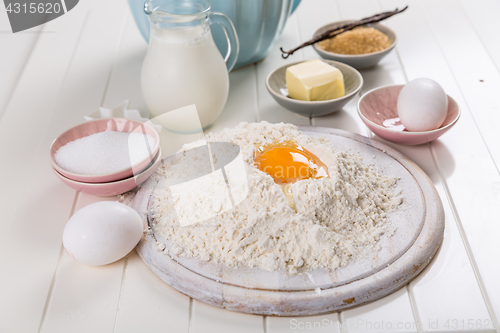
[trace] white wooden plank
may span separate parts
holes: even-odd
[[[143,60],[146,54],[148,44],[141,36],[129,10],[127,8],[127,14],[125,30],[120,42],[120,48],[117,52],[117,55],[103,101],[103,107],[113,108],[124,100],[129,100],[129,109],[139,109],[145,117],[149,117],[149,113],[142,97],[140,77]]]
[[[288,20],[281,36],[275,42],[272,46],[266,58],[260,62],[256,64],[257,90],[258,105],[259,111],[259,116],[258,120],[264,120],[273,123],[281,122],[290,123],[298,125],[310,125],[310,119],[302,117],[283,108],[272,98],[265,85],[265,81],[270,72],[277,68],[292,62],[303,61],[302,53],[295,54],[287,59],[282,59],[281,54],[280,47],[287,49],[296,47],[299,43],[296,13],[294,13]]]
[[[489,53],[492,60],[496,65],[497,68],[500,72],[500,43],[498,43],[498,37],[500,34],[500,26],[498,23],[498,18],[500,14],[500,2],[493,0],[463,0],[461,1],[466,13],[475,29],[475,31]]]
[[[423,331],[465,331],[469,328],[475,332],[486,331],[491,333],[493,325],[483,298],[454,217],[454,213],[446,195],[444,186],[428,145],[423,145],[412,147],[397,145],[376,137],[376,139],[385,143],[397,149],[421,167],[433,182],[441,198],[445,211],[446,224],[444,241],[436,256],[425,270],[410,283],[410,289],[413,295],[419,316]],[[466,326],[454,325],[454,320],[460,322],[464,318]],[[474,326],[467,326],[469,320],[474,323]],[[484,326],[489,323],[489,327]]]
[[[418,332],[418,324],[414,319],[408,298],[408,294],[405,287],[392,294],[375,302],[350,310],[345,311],[341,313],[342,332],[347,333],[357,333],[366,332],[375,333],[379,332],[383,333],[388,332]]]
[[[129,333],[159,331],[184,333],[188,333],[190,298],[176,291],[165,283],[149,270],[134,250],[128,256],[128,262],[124,276],[123,288],[116,320],[116,327],[114,332],[120,333],[131,332]]]
[[[90,267],[76,263],[65,252],[58,266],[58,270],[54,279],[53,289],[48,301],[46,313],[42,323],[42,331],[51,332],[87,332],[102,329],[112,330],[119,297],[124,265],[123,260],[101,268]],[[67,109],[75,99],[75,94],[86,98],[94,105],[86,104],[87,109],[83,108],[79,109],[78,118],[74,119],[78,123],[83,121],[83,115],[95,109],[100,105],[117,47],[119,38],[124,28],[125,8],[116,9],[120,2],[115,0],[100,5],[100,11],[92,11],[88,18],[86,29],[82,34],[69,71],[67,78],[74,82],[82,81],[86,84],[84,93],[70,88],[71,92],[63,89],[62,93],[67,99],[60,100],[65,104],[60,111]],[[76,206],[77,210],[91,203],[104,200],[104,199],[81,194]],[[108,26],[113,27],[106,29],[106,34],[101,31]],[[91,79],[85,82],[88,77],[91,72]]]
[[[38,26],[15,34],[12,32],[6,10],[4,6],[0,6],[0,43],[2,46],[2,51],[0,54],[0,73],[2,73],[2,78],[0,81],[0,120],[10,97],[16,85],[27,62],[41,30],[42,26]]]
[[[5,236],[4,249],[0,254],[0,266],[8,268],[0,272],[0,294],[10,302],[0,304],[1,310],[0,330],[30,332],[38,330],[60,252],[62,231],[72,207],[75,192],[56,179],[47,160],[48,148],[53,139],[65,129],[82,121],[82,116],[100,105],[116,46],[108,40],[117,40],[122,24],[107,26],[115,14],[123,18],[124,11],[116,9],[112,1],[100,6],[101,11],[93,11],[88,17],[87,28],[80,36],[80,31],[87,13],[88,2],[80,5],[66,15],[48,23],[46,27],[59,32],[42,36],[23,76],[24,82],[17,87],[12,105],[23,108],[24,114],[7,113],[1,125],[15,130],[20,123],[28,123],[22,127],[35,127],[29,137],[31,145],[26,149],[32,160],[16,161],[17,172],[11,172],[15,179],[26,178],[26,184],[21,183],[12,192],[19,191],[19,205],[12,204],[9,210],[13,212],[13,224]],[[49,92],[45,91],[44,81],[50,82],[59,76],[59,82],[47,87]],[[79,42],[75,52],[65,51],[66,43],[74,47]],[[56,318],[48,317],[48,326],[61,314],[51,310],[50,314],[57,314]],[[64,308],[57,303],[52,303],[54,309]],[[40,90],[49,95],[38,94]],[[61,292],[55,288],[56,296]],[[62,286],[68,286],[60,280]],[[30,319],[26,320],[26,312]],[[25,98],[29,93],[31,98]]]
[[[124,332],[153,331],[161,329],[170,332],[187,332],[189,323],[189,298],[175,291],[148,269],[135,252],[130,254],[125,268],[121,296],[116,317],[115,332]],[[148,113],[140,90],[140,73],[147,46],[139,33],[130,13],[127,13],[127,20],[125,30],[109,82],[104,100],[104,106],[111,107],[126,99],[130,101],[129,108],[138,108],[144,114]]]
[[[5,249],[0,256],[0,293],[2,300],[0,304],[0,332],[37,332],[39,327],[54,273],[60,255],[62,230],[70,214],[75,192],[61,183],[50,180],[53,176],[50,165],[44,165],[42,161],[36,173],[29,177],[29,181],[38,184],[28,189],[28,193],[24,194],[21,199],[20,209],[16,212],[14,224],[6,238]],[[50,181],[40,180],[39,177],[44,177]],[[51,192],[50,198],[46,195]]]
[[[3,163],[1,173],[10,177],[4,177],[4,190],[0,196],[0,210],[5,214],[0,223],[0,268],[0,294],[5,301],[0,302],[0,331],[9,332],[19,331],[26,332],[34,332],[38,330],[53,275],[59,257],[61,231],[70,214],[75,192],[55,179],[47,159],[48,145],[53,138],[46,137],[43,141],[43,154],[36,154],[49,122],[48,118],[55,103],[58,92],[75,46],[78,34],[83,25],[87,6],[81,6],[79,10],[47,23],[45,27],[59,33],[42,35],[30,59],[14,93],[0,125],[0,153],[9,158],[9,163]],[[20,131],[28,135],[19,136]]]
[[[298,22],[299,34],[299,44],[303,43],[311,39],[315,31],[324,25],[341,19],[341,18],[336,1],[324,0],[311,0],[302,2],[298,8],[296,14]],[[304,59],[322,58],[314,50],[311,45],[300,50]]]
[[[40,332],[54,333],[59,332],[72,332],[79,333],[106,331],[111,332],[114,326],[124,267],[124,259],[105,266],[97,267],[89,266],[79,263],[70,257],[67,253],[63,251],[54,280],[53,290],[49,298],[45,317],[42,322]],[[90,204],[104,200],[111,201],[117,200],[113,198],[104,199],[84,194],[80,194],[75,208],[75,212]]]
[[[293,332],[314,333],[321,332],[340,333],[341,327],[338,313],[337,313],[318,316],[300,317],[267,317],[265,321],[266,329],[266,333],[289,333]]]
[[[57,32],[40,35],[40,41],[35,48],[36,57],[32,56],[28,62],[0,122],[0,155],[8,157],[10,163],[3,163],[0,167],[1,175],[9,175],[9,177],[3,177],[3,187],[9,190],[0,192],[0,210],[5,214],[0,221],[0,253],[10,225],[21,194],[21,190],[26,181],[26,177],[19,177],[32,168],[35,153],[39,146],[39,141],[48,125],[51,111],[55,104],[58,92],[77,41],[78,34],[83,25],[87,7],[83,6],[77,10],[44,25],[44,29]],[[15,145],[12,138],[16,138]],[[12,175],[20,175],[16,177]]]
[[[313,0],[311,1],[303,1],[297,10],[297,14],[300,40],[299,44],[303,43],[310,39],[318,28],[326,24],[340,20],[341,18],[336,1],[324,0]],[[312,125],[337,128],[360,134],[366,134],[366,129],[356,114],[356,104],[359,98],[359,94],[341,110],[333,114],[321,117],[312,118]],[[314,50],[311,45],[301,50],[304,59],[308,59],[321,58]],[[378,67],[373,70],[379,72],[384,71]],[[365,77],[365,73],[361,74]]]
[[[250,65],[235,70],[229,74],[230,82],[230,88],[227,102],[221,115],[216,121],[208,130],[210,132],[215,132],[227,127],[232,127],[242,122],[255,122],[257,119],[257,91],[256,76],[254,66]]]
[[[448,93],[456,99],[462,110],[462,118],[452,130],[431,145],[436,157],[438,167],[446,182],[446,187],[452,203],[458,215],[458,228],[465,232],[465,245],[468,253],[472,254],[477,266],[473,268],[480,274],[479,279],[480,286],[485,288],[486,296],[493,306],[489,309],[491,317],[495,311],[497,318],[500,310],[500,266],[492,264],[500,254],[500,246],[495,236],[500,234],[500,226],[497,222],[500,211],[498,204],[499,193],[497,189],[500,182],[498,171],[484,143],[482,135],[476,127],[469,108],[458,85],[445,57],[441,52],[442,45],[438,44],[431,28],[425,18],[424,10],[419,1],[409,1],[410,10],[404,15],[394,17],[388,22],[397,32],[401,42],[397,48],[409,80],[420,77],[430,77],[440,83]],[[395,7],[398,1],[382,1],[385,9]]]
[[[190,326],[190,332],[197,333],[197,332],[210,333],[232,333],[236,332],[241,333],[264,333],[264,320],[262,316],[251,315],[230,311],[212,306],[193,300],[192,309],[192,316]]]
[[[313,125],[319,126],[339,128],[363,135],[367,135],[369,132],[357,114],[357,103],[361,95],[370,90],[379,86],[394,84],[404,83],[405,79],[404,74],[398,62],[397,56],[394,51],[386,57],[375,67],[359,71],[363,74],[364,84],[361,93],[337,113],[330,115],[313,119]],[[376,318],[380,321],[390,322],[396,325],[400,318],[411,318],[412,323],[414,321],[409,298],[405,287],[398,292],[404,295],[395,299],[398,301],[390,301],[390,295],[385,302],[382,300],[385,311],[382,312],[373,306],[361,307],[362,311],[348,310],[345,314],[346,319],[352,316],[358,320]],[[347,19],[359,19],[363,17],[371,15],[380,11],[377,3],[372,1],[358,1],[339,1],[335,7],[331,7],[338,15],[330,21],[322,22],[322,25],[336,20]],[[300,28],[304,27],[313,30],[312,26],[305,23],[300,22]],[[307,2],[302,5],[312,6],[309,11],[313,12],[316,10],[312,3]],[[301,32],[306,35],[311,35],[315,31]],[[348,324],[345,329],[350,332]]]
[[[479,38],[462,7],[453,0],[444,0],[437,3],[430,1],[423,2],[428,20],[436,38],[473,117],[494,160],[498,169],[500,165],[500,125],[500,101],[497,95],[500,88],[500,74],[488,52]],[[447,15],[442,14],[445,10]],[[497,22],[496,26],[500,27]]]
[[[493,325],[471,265],[454,218],[452,210],[448,202],[444,202],[446,221],[445,236],[442,246],[433,261],[410,285],[417,306],[424,331],[462,331],[468,329],[478,332],[483,331],[494,332]],[[433,180],[441,197],[445,201],[446,193],[438,178]],[[461,322],[465,320],[466,325],[454,325],[455,322]],[[435,176],[435,171],[426,171],[429,176]],[[435,168],[433,163],[429,163],[429,168]],[[432,162],[432,157],[428,156],[428,161]],[[418,162],[422,163],[424,159],[420,158]]]

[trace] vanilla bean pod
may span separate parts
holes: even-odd
[[[286,59],[295,52],[305,47],[327,39],[329,39],[360,26],[368,24],[373,23],[379,22],[404,11],[409,7],[407,6],[400,10],[397,8],[393,11],[385,12],[361,19],[362,20],[356,21],[348,22],[330,29],[308,41],[289,51],[284,51],[282,47],[280,49],[282,53],[282,57]]]

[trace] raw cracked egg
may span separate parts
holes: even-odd
[[[259,148],[256,155],[255,162],[256,166],[261,170],[269,174],[277,184],[290,184],[300,180],[314,178],[328,177],[327,166],[315,155],[294,142],[288,141],[264,146]]]
[[[317,179],[329,176],[327,167],[316,155],[299,145],[295,142],[291,141],[281,142],[259,147],[256,154],[255,160],[255,164],[257,168],[271,176],[274,180],[276,184],[280,185],[291,207],[295,208],[292,191],[290,185],[298,181],[308,179]]]
[[[436,81],[426,78],[422,78],[411,81],[405,85],[398,96],[397,107],[398,115],[401,122],[408,131],[413,131],[418,132],[434,130],[440,127],[443,123],[446,117],[448,108],[448,98],[443,88]]]
[[[63,244],[67,253],[77,261],[93,266],[104,265],[117,261],[127,255],[137,244],[141,238],[143,233],[143,223],[138,213],[134,210],[126,205],[116,202],[105,201],[92,204],[81,209],[72,216],[65,227],[63,235]]]

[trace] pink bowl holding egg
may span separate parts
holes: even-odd
[[[129,191],[144,183],[155,171],[162,160],[161,157],[161,149],[159,149],[158,153],[148,167],[140,173],[134,176],[124,179],[116,181],[103,183],[86,183],[73,180],[66,177],[53,168],[53,171],[60,180],[67,185],[77,191],[88,194],[101,197],[107,197],[119,195]]]
[[[158,132],[152,127],[139,121],[122,118],[109,118],[105,119],[99,119],[86,122],[71,128],[63,133],[55,139],[50,148],[50,162],[55,170],[66,178],[79,182],[92,183],[102,183],[111,182],[128,178],[143,171],[153,161],[159,150],[160,146],[160,138]],[[137,163],[131,166],[115,172],[107,174],[97,175],[77,174],[64,169],[58,165],[55,159],[55,153],[63,146],[72,141],[94,134],[105,131],[111,131],[132,133],[133,132],[147,134],[151,135],[155,139],[155,144],[148,156]]]
[[[434,130],[421,132],[410,132],[406,130],[399,120],[397,109],[397,102],[399,94],[404,85],[393,85],[374,89],[364,94],[358,102],[358,114],[367,127],[378,136],[392,142],[404,145],[417,145],[426,143],[435,140],[448,131],[458,120],[460,116],[460,110],[458,105],[454,99],[448,96],[448,109],[446,117],[440,128]]]

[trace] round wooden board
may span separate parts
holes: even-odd
[[[387,221],[395,226],[393,235],[384,235],[379,242],[380,249],[368,251],[368,255],[336,270],[318,269],[290,275],[284,269],[272,272],[244,266],[232,267],[202,261],[195,258],[177,257],[169,251],[169,241],[161,238],[154,232],[145,235],[136,249],[138,253],[147,266],[164,281],[181,292],[202,302],[236,311],[264,315],[293,316],[316,315],[340,310],[379,299],[399,289],[420,273],[433,257],[442,241],[444,230],[444,213],[440,199],[432,183],[421,169],[397,151],[379,142],[341,130],[304,126],[299,128],[303,133],[311,136],[328,138],[336,150],[348,151],[360,155],[366,163],[373,164],[378,172],[386,176],[398,177],[398,190],[404,198],[401,206],[389,214]],[[134,207],[142,217],[146,228],[150,228],[150,203],[154,193],[155,181],[149,180],[138,192],[134,201]],[[167,245],[167,251],[162,251],[157,242]]]

